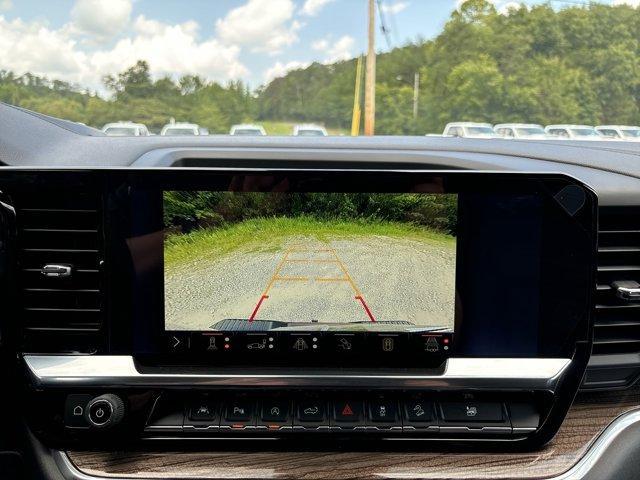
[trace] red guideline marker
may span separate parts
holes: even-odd
[[[249,318],[249,322],[252,322],[255,318],[262,304],[265,299],[269,298],[268,295],[262,295]]]
[[[362,305],[364,309],[371,321],[372,322],[376,322],[375,318],[373,317],[372,313],[367,304],[362,296],[356,296],[355,299],[357,299]]]

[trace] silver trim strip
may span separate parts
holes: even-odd
[[[50,355],[25,355],[24,360],[33,385],[38,388],[59,387],[226,387],[298,387],[302,386],[323,387],[430,388],[447,389],[472,388],[497,389],[530,389],[554,391],[558,382],[571,363],[571,359],[542,358],[449,358],[442,373],[415,373],[397,372],[381,373],[361,371],[294,369],[244,371],[238,374],[225,370],[212,368],[208,373],[179,371],[169,372],[165,369],[154,369],[148,373],[139,369],[132,356],[72,356]]]
[[[557,476],[549,478],[548,480],[582,480],[590,477],[590,473],[598,463],[606,461],[607,451],[612,447],[613,443],[622,433],[640,423],[640,407],[620,416],[607,426],[600,436],[594,441],[580,460],[566,472]],[[98,477],[86,474],[79,470],[71,461],[65,452],[53,451],[54,460],[66,480],[98,480],[105,477]],[[407,478],[407,475],[387,473],[386,478]],[[115,480],[127,479],[132,477],[112,475],[108,477]],[[421,478],[415,472],[411,474],[411,478]],[[135,476],[140,480],[147,480],[146,478]],[[239,437],[233,440],[240,440]],[[185,478],[177,476],[176,478]]]

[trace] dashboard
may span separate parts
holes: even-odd
[[[640,151],[600,142],[540,142],[428,138],[244,139],[216,137],[189,139],[103,137],[83,127],[0,104],[0,278],[3,313],[0,323],[3,382],[13,387],[3,419],[12,435],[1,436],[0,467],[29,470],[31,478],[252,478],[265,476],[328,478],[382,477],[469,478],[636,478],[640,451],[640,216]]]

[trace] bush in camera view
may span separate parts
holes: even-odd
[[[167,330],[239,329],[238,325],[254,329],[275,329],[386,330],[452,328],[454,311],[457,195],[394,194],[178,192],[165,192],[164,205],[165,235],[165,320]]]

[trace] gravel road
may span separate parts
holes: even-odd
[[[255,320],[276,320],[288,322],[313,322],[339,324],[350,322],[367,322],[369,327],[385,329],[381,321],[408,321],[418,326],[453,326],[455,281],[455,245],[377,236],[335,239],[324,244],[311,238],[293,237],[286,239],[280,247],[261,251],[240,251],[215,259],[202,258],[190,264],[171,269],[165,275],[166,329],[171,330],[205,330],[223,319],[249,319],[253,313]],[[378,324],[371,322],[372,317]]]

